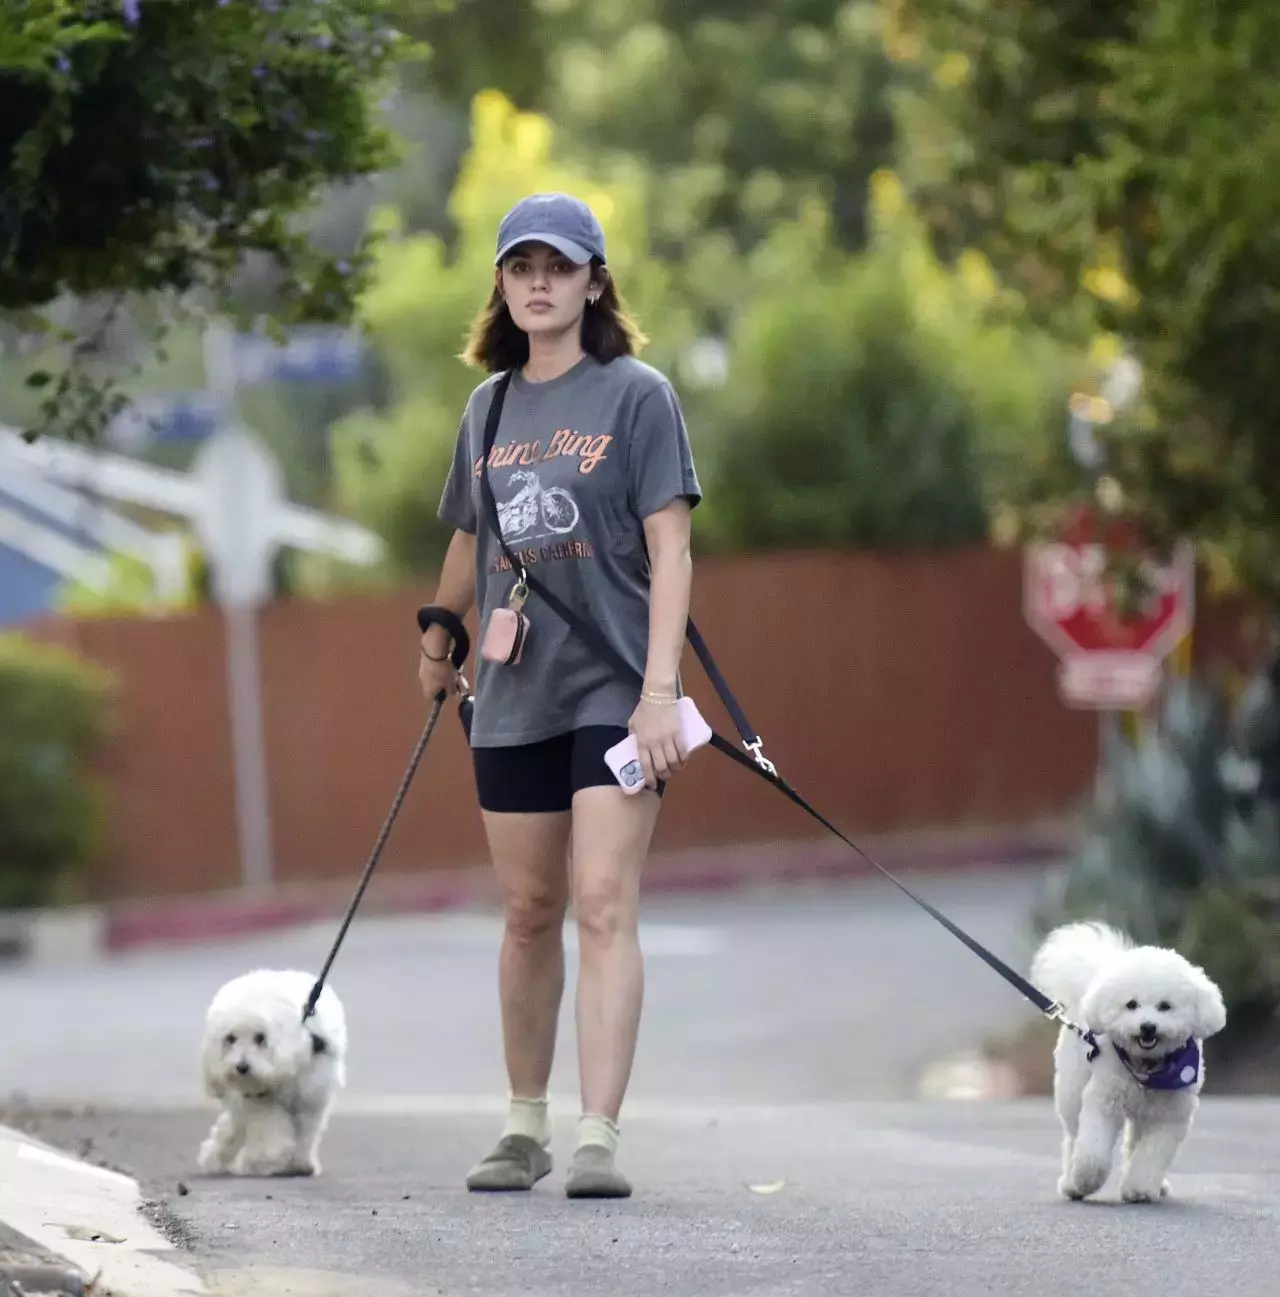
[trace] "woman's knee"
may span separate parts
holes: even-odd
[[[649,794],[629,799],[616,787],[594,786],[582,789],[575,795],[572,852],[573,900],[580,941],[584,944],[608,944],[619,938],[634,937],[637,927],[641,876],[660,800]]]
[[[503,901],[507,933],[519,941],[538,941],[558,932],[564,922],[568,893],[568,853],[571,821],[568,814],[521,814],[484,812],[484,824]]]
[[[506,931],[515,941],[534,943],[558,934],[562,928],[567,908],[567,897],[563,891],[550,888],[531,887],[507,890],[504,897],[504,912]]]
[[[619,938],[634,935],[637,928],[638,899],[634,889],[615,876],[585,881],[575,889],[574,907],[580,942],[584,944],[607,945]]]

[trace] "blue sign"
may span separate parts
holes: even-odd
[[[282,346],[263,334],[239,334],[231,344],[236,384],[252,385],[268,382],[347,382],[358,374],[363,351],[359,337],[349,329],[313,326],[296,329]]]
[[[138,399],[113,419],[107,430],[107,440],[117,449],[128,452],[137,452],[153,445],[201,441],[213,434],[220,425],[218,405],[210,394],[194,392],[163,395],[148,395]]]

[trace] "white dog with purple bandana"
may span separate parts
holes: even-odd
[[[1112,1171],[1118,1137],[1125,1135],[1120,1197],[1125,1202],[1152,1202],[1169,1195],[1168,1172],[1190,1130],[1204,1080],[1203,1041],[1225,1028],[1226,1011],[1220,990],[1203,971],[1172,949],[1136,945],[1124,934],[1099,922],[1065,924],[1049,933],[1031,962],[1031,981],[1062,1006],[1068,1018],[1089,1032],[1085,1040],[1064,1026],[1055,1045],[1054,1099],[1063,1130],[1061,1194],[1075,1201],[1099,1192]]]

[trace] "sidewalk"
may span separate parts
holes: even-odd
[[[0,1125],[0,1297],[11,1294],[64,1294],[69,1297],[204,1297],[209,1292],[202,1280],[176,1259],[177,1249],[144,1219],[138,1183],[122,1174],[75,1159],[14,1129]]]
[[[0,915],[0,963],[66,963],[149,946],[169,946],[223,940],[294,925],[340,919],[352,897],[362,862],[342,881],[283,885],[262,894],[235,892]],[[805,842],[749,844],[654,854],[645,872],[644,891],[652,895],[859,878],[883,882],[877,870],[833,836]],[[891,872],[914,876],[976,870],[1007,870],[1054,860],[1073,849],[1079,832],[1074,822],[1064,819],[1002,829],[938,830],[863,839],[862,847]],[[362,901],[362,913],[417,913],[494,906],[498,899],[491,871],[481,866],[414,874],[375,874]]]

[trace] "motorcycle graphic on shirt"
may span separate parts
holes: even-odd
[[[532,540],[551,535],[561,535],[571,532],[579,522],[580,511],[570,492],[562,487],[543,488],[537,473],[527,470],[519,470],[511,474],[511,482],[520,484],[520,489],[506,503],[498,503],[498,514],[503,537],[508,543]]]

